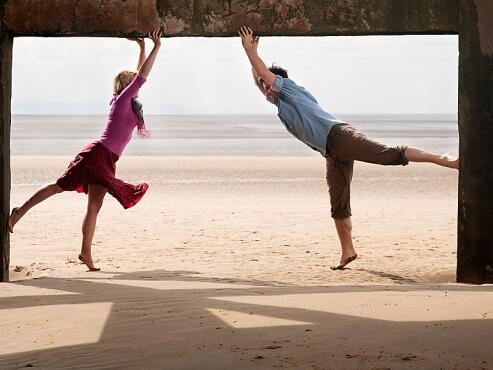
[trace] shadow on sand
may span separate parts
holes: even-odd
[[[60,294],[19,295],[1,298],[1,309],[16,313],[16,320],[32,321],[37,309],[51,307],[53,312],[62,307],[74,308],[74,318],[87,332],[92,330],[94,316],[80,317],[76,312],[77,306],[107,303],[111,307],[107,313],[101,312],[103,325],[97,339],[89,343],[63,345],[63,333],[77,336],[70,322],[37,322],[33,325],[2,332],[4,348],[0,357],[0,369],[15,369],[31,365],[36,368],[59,369],[92,369],[107,368],[130,369],[217,369],[272,368],[320,369],[379,368],[433,369],[442,368],[491,368],[493,357],[490,351],[493,329],[491,306],[493,295],[493,286],[433,285],[403,284],[396,286],[284,286],[270,282],[206,278],[192,271],[175,271],[158,270],[126,273],[118,272],[116,277],[99,273],[79,279],[43,278],[9,284],[14,289],[24,287],[60,290]],[[4,350],[10,341],[18,342],[31,341],[32,347],[28,351]],[[397,277],[386,276],[402,283],[413,283]],[[487,317],[477,316],[477,312],[489,311]],[[12,319],[3,314],[1,319],[7,322]],[[476,307],[487,301],[491,304],[486,307]],[[24,309],[31,316],[23,318]],[[46,346],[41,343],[51,337]]]

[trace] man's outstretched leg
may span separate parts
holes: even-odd
[[[444,155],[428,152],[417,148],[411,147],[407,147],[405,150],[405,155],[406,159],[410,162],[420,162],[433,163],[445,167],[455,169],[459,169],[459,160],[449,155]]]
[[[335,152],[340,160],[353,160],[382,165],[406,165],[410,162],[432,163],[441,166],[454,169],[459,169],[459,159],[446,154],[437,154],[420,149],[408,146],[389,147],[374,140],[366,136],[350,125],[339,125],[332,128],[328,138],[331,142],[328,148]]]
[[[356,259],[357,255],[352,241],[352,226],[351,217],[339,219],[334,219],[335,224],[338,236],[340,241],[341,247],[341,258],[339,264],[331,267],[332,270],[336,270],[341,269],[348,264]]]

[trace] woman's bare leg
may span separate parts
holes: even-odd
[[[82,229],[83,237],[81,251],[78,258],[88,267],[90,271],[98,271],[99,269],[95,268],[92,258],[91,247],[96,225],[97,217],[103,203],[104,197],[107,189],[99,185],[88,185],[88,200],[87,211],[83,222]]]
[[[412,147],[407,147],[405,153],[405,157],[411,162],[422,162],[433,163],[442,166],[455,169],[459,169],[459,161],[457,158],[447,155],[443,155],[429,152],[419,149]]]
[[[13,232],[13,228],[18,221],[33,207],[41,202],[54,195],[63,192],[63,189],[55,183],[51,183],[41,188],[34,194],[21,206],[13,209],[8,221],[8,227],[11,233]]]

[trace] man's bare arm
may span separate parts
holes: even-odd
[[[260,77],[259,76],[253,67],[252,68],[252,74],[254,82],[257,87],[262,93],[263,95],[267,96],[267,91],[265,91],[263,84],[259,81]]]
[[[267,67],[263,61],[258,55],[257,50],[259,38],[253,36],[253,32],[250,28],[246,27],[240,27],[239,34],[242,40],[242,44],[245,50],[247,56],[251,64],[252,68],[262,80],[266,82],[269,86],[273,86],[275,81],[276,77]]]

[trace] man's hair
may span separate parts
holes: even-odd
[[[288,71],[281,67],[274,64],[271,64],[273,65],[269,68],[268,68],[273,74],[278,75],[284,78],[288,78]]]

